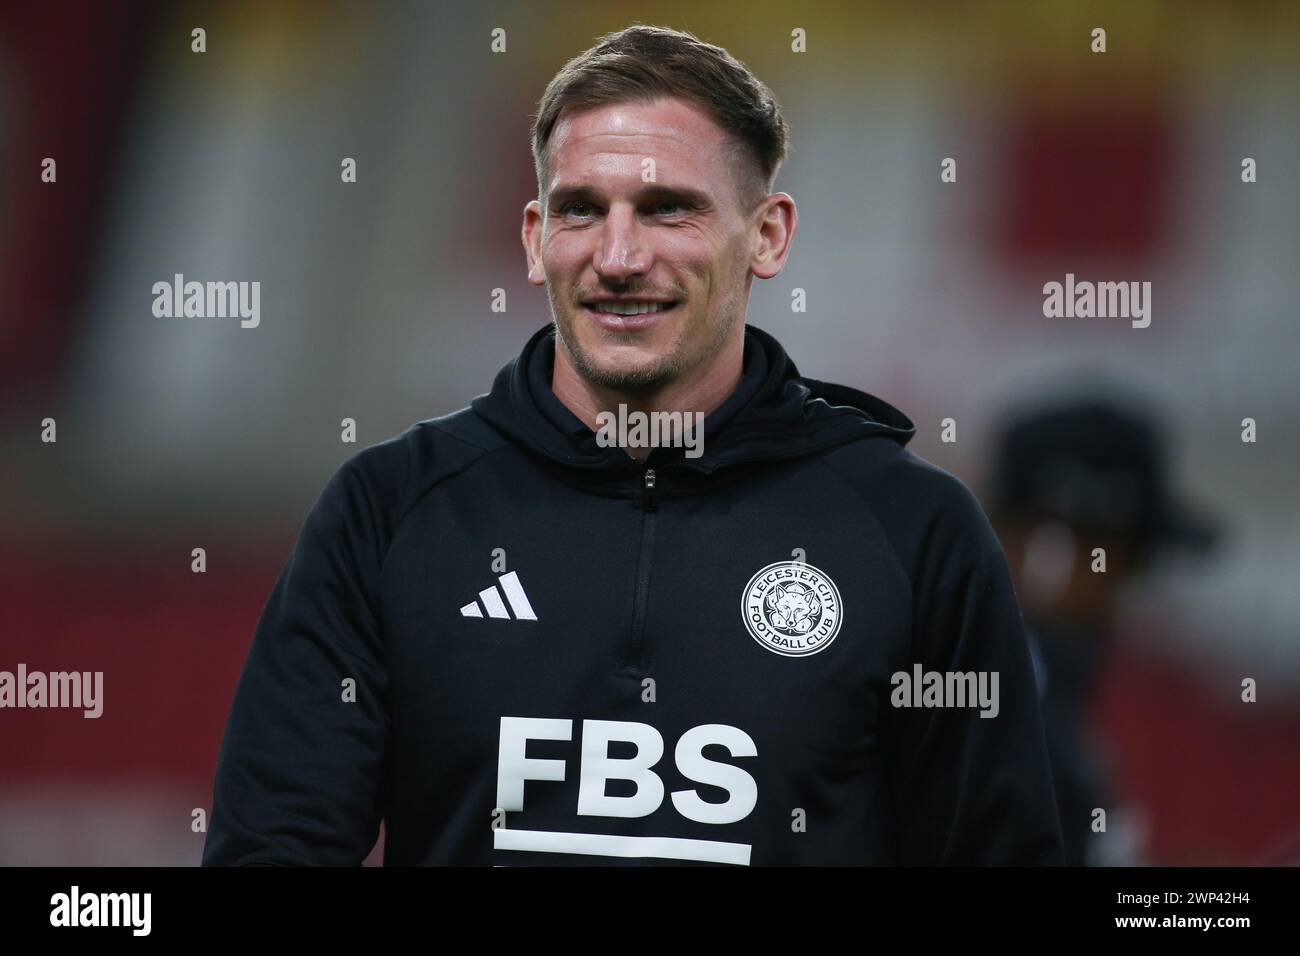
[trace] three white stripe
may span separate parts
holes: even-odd
[[[526,595],[516,572],[512,571],[498,578],[500,584],[516,620],[538,620],[536,615]],[[498,619],[511,619],[496,585],[479,591],[479,597],[487,611],[487,617]],[[472,601],[459,609],[463,617],[483,618],[483,613],[477,602]]]

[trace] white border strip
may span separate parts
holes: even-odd
[[[498,828],[494,830],[494,849],[561,853],[634,858],[646,857],[744,865],[749,865],[752,846],[745,844],[678,838],[622,836],[599,834],[526,830]]]

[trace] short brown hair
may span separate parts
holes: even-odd
[[[702,41],[687,32],[638,23],[600,38],[594,46],[569,61],[549,83],[539,103],[532,131],[532,147],[540,197],[545,199],[549,140],[563,109],[580,110],[622,102],[646,102],[662,97],[681,97],[701,107],[732,139],[738,160],[734,167],[748,171],[737,184],[742,204],[749,211],[770,192],[776,175],[788,152],[789,131],[780,108],[771,91],[725,49]]]

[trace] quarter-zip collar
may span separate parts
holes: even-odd
[[[471,405],[478,414],[527,450],[571,470],[573,479],[583,484],[605,484],[641,494],[645,468],[707,475],[727,466],[800,457],[856,440],[887,439],[905,446],[915,433],[915,426],[902,412],[881,399],[855,389],[804,378],[774,336],[752,326],[745,326],[742,374],[738,387],[703,421],[702,456],[687,459],[681,447],[656,447],[642,464],[618,447],[601,447],[594,432],[558,399],[551,387],[555,356],[555,325],[551,323],[537,331],[514,358],[496,375],[491,391],[474,399]]]

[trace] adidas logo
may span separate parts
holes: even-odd
[[[461,616],[469,618],[484,618],[482,607],[487,609],[487,617],[507,620],[511,617],[502,598],[502,589],[516,620],[538,620],[519,579],[516,572],[512,571],[503,575],[499,579],[500,590],[494,585],[479,592],[477,601],[472,601],[460,608]]]

